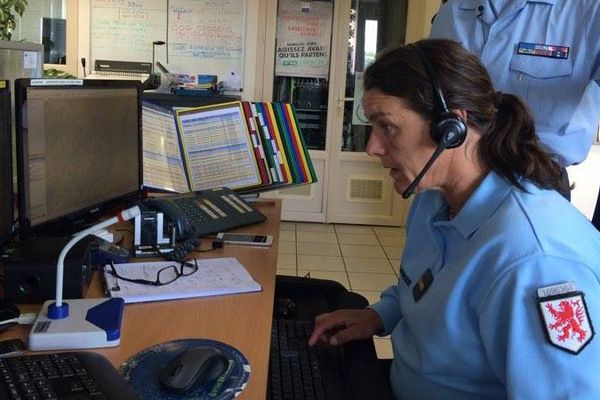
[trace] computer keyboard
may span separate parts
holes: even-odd
[[[15,400],[42,400],[133,400],[138,398],[128,384],[106,358],[98,354],[89,352],[65,352],[59,353],[21,355],[12,357],[0,358],[0,399]]]
[[[269,378],[268,399],[272,400],[329,399],[348,399],[348,389],[344,379],[344,371],[343,352],[341,348],[320,344],[310,348],[307,343],[313,328],[313,323],[308,321],[274,318],[272,326],[271,343],[269,369]]]

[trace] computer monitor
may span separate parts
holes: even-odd
[[[11,101],[10,94],[10,81],[0,80],[0,251],[13,234],[15,224],[14,213],[13,190],[12,159],[10,105]]]
[[[50,80],[18,79],[15,88],[15,111],[17,135],[17,143],[19,211],[19,230],[22,237],[34,235],[61,235],[76,232],[109,211],[129,205],[140,198],[142,191],[141,142],[141,85],[139,81],[83,80]]]

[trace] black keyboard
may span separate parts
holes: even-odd
[[[310,348],[307,343],[313,328],[313,322],[307,321],[280,319],[273,319],[269,368],[268,399],[273,400],[283,399],[288,400],[313,399],[317,400],[326,399],[349,399],[348,388],[345,384],[343,354],[341,348],[320,344]]]
[[[13,357],[0,358],[0,399],[22,400],[58,400],[62,399],[75,400],[133,400],[138,398],[133,392],[129,385],[118,373],[108,360],[99,354],[88,352],[66,352],[58,353],[27,355],[21,355]]]

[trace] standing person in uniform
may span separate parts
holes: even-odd
[[[564,189],[558,162],[541,148],[529,110],[517,96],[497,92],[479,59],[451,40],[426,40],[385,51],[365,70],[363,108],[373,127],[366,153],[379,157],[384,167],[389,169],[397,191],[409,196],[412,191],[420,192],[413,201],[407,222],[407,238],[401,261],[401,280],[383,292],[380,301],[362,310],[339,310],[318,316],[308,345],[324,340],[334,345],[378,335],[391,335],[394,357],[390,372],[390,383],[397,399],[568,399],[600,399],[600,341],[594,337],[594,325],[600,317],[600,234],[587,219],[554,189]]]
[[[430,37],[452,39],[461,43],[463,47],[479,56],[489,73],[496,89],[520,96],[532,110],[538,136],[545,149],[556,156],[560,165],[564,167],[582,162],[587,156],[597,133],[600,114],[600,2],[596,0],[451,0],[443,2],[433,22]]]

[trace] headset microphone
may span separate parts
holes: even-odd
[[[401,194],[403,199],[407,199],[414,191],[428,170],[429,170],[433,163],[445,149],[444,143],[440,142],[437,146],[434,152],[427,162],[426,164],[417,176],[404,190]]]

